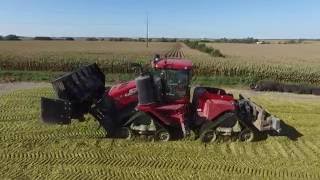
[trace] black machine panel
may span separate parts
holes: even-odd
[[[71,123],[71,111],[72,111],[71,107],[71,103],[68,101],[63,100],[59,99],[51,99],[42,97],[41,100],[41,118],[45,123],[58,124],[67,124]]]
[[[66,74],[57,79],[52,82],[53,87],[57,95],[61,99],[68,100],[74,102],[78,102],[89,101],[101,97],[105,90],[105,76],[96,64],[90,64],[92,65],[85,66],[76,71]]]
[[[140,76],[135,79],[138,93],[138,98],[139,104],[143,105],[144,104],[150,104],[155,102],[153,83],[152,78],[148,75],[144,75],[146,76]]]

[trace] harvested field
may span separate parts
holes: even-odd
[[[275,44],[258,45],[254,44],[238,44],[226,43],[228,44],[220,43],[207,43],[207,46],[219,49],[227,57],[223,58],[211,57],[207,54],[185,47],[184,48],[185,57],[193,60],[197,66],[196,74],[203,74],[233,77],[241,77],[245,78],[249,81],[254,82],[261,80],[267,79],[285,82],[306,83],[316,85],[320,85],[320,64],[319,66],[320,58],[320,54],[316,50],[320,44],[316,42],[311,44],[305,44],[293,45],[289,44],[285,45]]]
[[[123,179],[196,179],[231,178],[244,179],[248,178],[259,179],[319,179],[320,143],[319,139],[320,129],[318,121],[320,117],[318,110],[320,106],[320,97],[309,95],[300,95],[273,93],[266,93],[238,90],[230,90],[236,94],[241,92],[251,97],[287,123],[286,133],[292,140],[285,136],[277,137],[270,137],[266,140],[250,143],[242,143],[229,140],[215,144],[204,145],[199,142],[189,139],[164,143],[147,142],[139,139],[132,141],[104,139],[104,130],[98,129],[98,123],[88,116],[87,121],[80,123],[75,122],[68,126],[50,125],[43,124],[39,119],[40,96],[53,96],[52,88],[35,88],[37,89],[21,90],[0,95],[0,178],[27,179],[95,179],[100,178]]]
[[[223,43],[207,43],[208,46],[213,47],[219,49],[230,57],[239,58],[239,60],[244,60],[263,63],[288,65],[293,64],[302,64],[315,65],[319,65],[320,59],[320,52],[319,50],[320,46],[320,42],[315,41],[304,44],[263,44],[259,45],[255,44],[251,44]]]

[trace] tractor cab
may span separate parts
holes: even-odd
[[[154,76],[159,78],[161,79],[162,87],[165,97],[166,101],[172,102],[175,101],[184,101],[184,102],[189,99],[190,89],[190,83],[192,76],[192,62],[188,60],[178,59],[162,59],[164,60],[153,61],[154,72]]]
[[[147,114],[155,120],[157,128],[159,128],[168,132],[168,129],[180,129],[178,132],[182,131],[184,135],[186,134],[185,121],[189,106],[191,72],[192,68],[192,62],[188,60],[178,59],[159,59],[152,62],[153,71],[152,73],[142,74],[135,79],[138,95],[138,103],[137,110],[138,110]]]

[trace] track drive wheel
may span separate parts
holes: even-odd
[[[217,141],[218,137],[218,136],[217,132],[215,128],[209,128],[205,130],[201,133],[199,139],[200,137],[201,142],[206,143],[212,143]]]
[[[158,130],[155,132],[155,133],[154,137],[155,141],[159,141],[166,142],[170,140],[171,139],[171,135],[170,135],[169,131],[163,128]]]
[[[243,129],[239,134],[239,137],[238,137],[240,141],[245,142],[250,142],[254,141],[255,137],[255,135],[253,131],[248,128]]]
[[[123,127],[119,129],[118,128],[117,134],[117,138],[121,138],[124,139],[129,140],[133,139],[134,135],[131,129],[127,127]]]

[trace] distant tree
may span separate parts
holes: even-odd
[[[146,41],[145,38],[138,38],[138,41],[141,42],[145,42]]]
[[[74,41],[74,38],[70,37],[66,37],[65,40],[68,41]]]
[[[6,36],[5,35],[4,40],[10,40],[8,41],[15,40],[21,40],[18,36],[11,34]]]
[[[155,39],[156,41],[161,42],[177,42],[177,38],[167,38],[163,37],[159,39]],[[150,39],[151,39],[151,38],[150,37]]]
[[[114,37],[115,38],[110,38],[110,41],[124,41],[125,39],[124,38],[120,38]]]
[[[3,38],[4,37],[0,36],[0,40],[3,40]]]
[[[209,43],[211,41],[207,39],[203,39],[201,40],[200,41],[200,42],[205,43]]]
[[[295,44],[296,42],[296,41],[292,39],[286,42],[289,44]]]
[[[39,37],[35,37],[34,40],[54,40],[50,37],[49,37],[37,36]]]
[[[223,38],[214,40],[213,42],[222,43],[246,43],[250,44],[251,43],[255,43],[259,41],[260,40],[250,37],[246,38],[240,39],[231,39]]]
[[[145,38],[136,38],[122,37],[112,37],[105,40],[114,41],[123,41],[138,42],[144,42],[146,41]],[[152,38],[149,38],[150,43],[152,40]]]
[[[202,43],[199,43],[199,41],[193,41],[187,40],[183,42],[185,43],[185,44],[191,48],[196,49],[200,50],[199,51],[207,53],[211,55],[211,56],[218,57],[224,57],[226,56],[222,54],[220,50],[212,48],[213,47],[207,47],[206,44]]]
[[[302,43],[306,40],[304,39],[299,39],[298,38],[297,43]]]
[[[170,38],[170,42],[177,42],[177,39],[176,38],[172,38],[171,40]]]
[[[168,42],[168,39],[163,37],[160,39],[160,42]]]
[[[286,41],[279,43],[282,44],[299,44],[304,42],[304,39],[296,39],[298,40],[294,39],[289,39],[291,40],[286,40]]]
[[[85,39],[87,40],[85,41],[98,41],[98,39],[94,37],[90,37]]]

